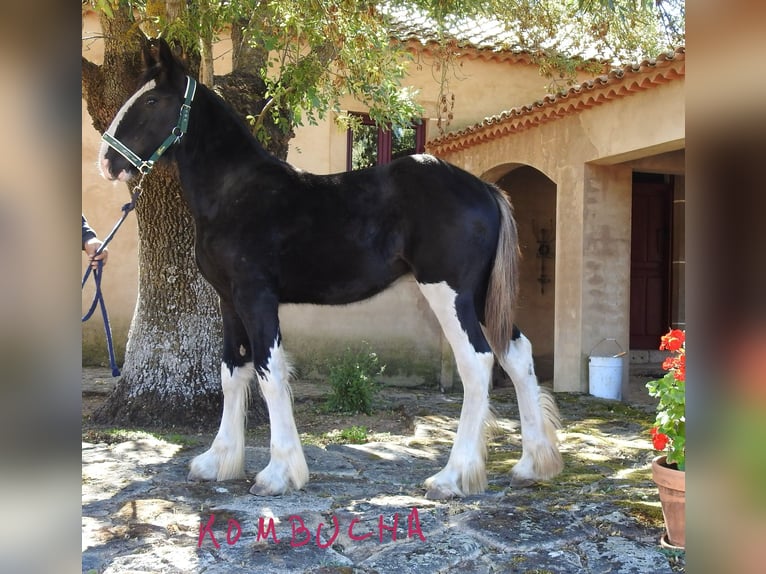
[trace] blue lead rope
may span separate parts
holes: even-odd
[[[82,322],[89,320],[95,311],[96,307],[100,307],[104,325],[112,373],[113,378],[120,376],[120,371],[116,362],[110,324],[101,286],[101,283],[103,262],[99,260],[98,265],[94,270],[89,264],[82,280],[81,289],[85,286],[86,282],[92,270],[96,289],[93,301],[88,311],[82,318]],[[131,194],[131,201],[122,207],[123,214],[112,230],[104,240],[100,247],[96,251],[95,255],[101,254],[111,240],[130,212],[134,209],[139,196],[141,192],[141,180]]]
[[[96,293],[92,304],[88,312],[82,318],[82,322],[87,321],[92,315],[98,305],[100,306],[103,319],[109,355],[111,369],[113,377],[117,377],[121,374],[116,362],[110,325],[101,287],[102,265],[102,261],[98,261],[98,267],[94,270],[93,275],[96,287]],[[87,271],[83,282],[87,278],[88,272]],[[91,267],[87,269],[90,271]]]

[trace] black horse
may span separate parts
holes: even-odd
[[[331,175],[314,175],[297,169],[267,153],[227,104],[210,90],[191,79],[162,40],[156,50],[145,50],[146,69],[139,89],[124,105],[105,134],[98,164],[107,179],[126,181],[140,172],[145,174],[163,154],[177,163],[185,201],[195,221],[197,264],[219,295],[224,327],[222,382],[224,405],[220,428],[210,449],[191,462],[191,479],[225,480],[244,477],[244,424],[250,380],[256,376],[269,409],[271,428],[271,460],[255,479],[253,494],[276,495],[305,486],[309,475],[293,416],[288,380],[290,368],[282,348],[278,314],[280,303],[339,305],[362,300],[385,289],[401,276],[412,274],[437,317],[452,348],[464,388],[464,399],[457,435],[446,467],[426,481],[429,497],[442,498],[480,492],[487,486],[485,425],[490,422],[489,389],[495,355],[516,386],[521,420],[523,455],[511,474],[514,484],[554,477],[564,467],[557,445],[558,413],[552,396],[537,385],[530,344],[513,323],[512,313],[517,291],[517,232],[509,200],[501,190],[454,166],[428,155],[408,156],[379,167]]]

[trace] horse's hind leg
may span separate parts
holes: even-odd
[[[426,480],[427,497],[440,499],[483,492],[487,484],[485,463],[486,457],[486,425],[490,421],[489,400],[489,389],[494,358],[477,319],[472,295],[459,295],[445,283],[418,285],[435,314],[452,348],[464,389],[464,395],[460,419],[456,436],[447,465],[440,472]]]
[[[519,330],[514,327],[513,336],[505,353],[498,357],[500,364],[510,377],[515,387],[520,415],[522,439],[522,457],[514,467],[512,473],[512,484],[519,486],[527,485],[539,480],[547,480],[560,473],[563,468],[563,461],[558,448],[556,429],[560,427],[559,413],[551,393],[539,386],[534,369],[531,343]]]
[[[221,367],[221,379],[223,394],[223,412],[218,432],[210,448],[204,453],[193,459],[188,476],[190,480],[215,480],[219,481],[244,478],[245,442],[244,428],[249,396],[249,386],[255,372],[249,348],[250,344],[243,325],[231,306],[222,301],[221,305],[223,318],[224,336],[224,345],[223,360]]]

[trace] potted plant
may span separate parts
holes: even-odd
[[[652,461],[652,472],[653,480],[658,486],[666,529],[666,534],[663,538],[663,543],[677,547],[685,548],[685,374],[686,370],[685,357],[685,330],[672,329],[661,338],[660,350],[666,350],[670,353],[663,363],[663,369],[667,372],[662,378],[648,382],[646,386],[651,396],[658,399],[656,422],[650,432],[654,448],[661,454]]]

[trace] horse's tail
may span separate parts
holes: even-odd
[[[488,342],[496,355],[501,356],[505,353],[512,337],[514,321],[514,312],[518,291],[518,273],[520,253],[517,228],[511,203],[506,193],[496,186],[492,186],[494,194],[500,213],[500,228],[494,262],[489,281],[485,304],[485,326]]]

